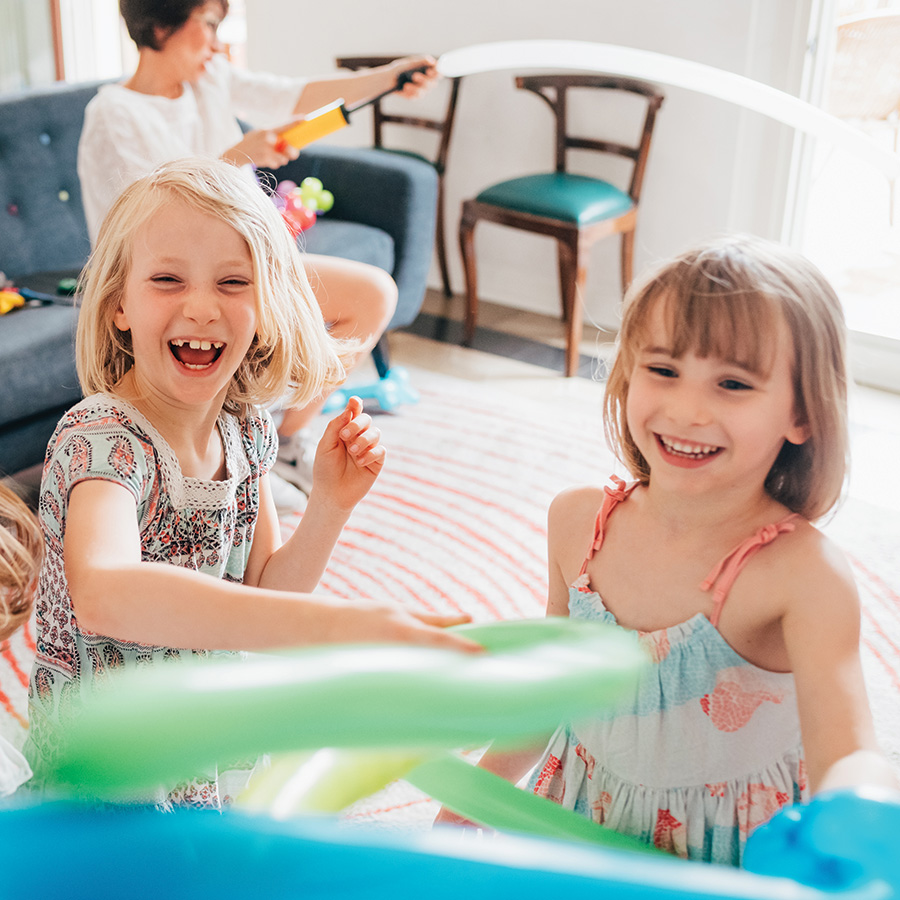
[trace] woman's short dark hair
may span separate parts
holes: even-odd
[[[206,0],[120,0],[119,6],[121,15],[125,22],[129,35],[138,48],[147,47],[157,51],[161,50],[157,29],[170,33],[176,31],[186,23],[194,10],[205,5]],[[223,17],[228,11],[228,0],[218,0],[222,7]]]

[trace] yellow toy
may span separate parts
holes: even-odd
[[[18,307],[24,306],[25,300],[17,291],[4,289],[0,290],[0,315],[5,314]]]

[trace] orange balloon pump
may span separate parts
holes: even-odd
[[[349,108],[345,107],[341,98],[311,113],[279,134],[279,142],[283,141],[297,149],[301,149],[313,142],[346,126],[350,120],[350,114],[374,103],[386,96],[402,89],[404,85],[410,82],[414,73],[427,71],[427,67],[423,66],[400,73],[394,87],[370,99]]]

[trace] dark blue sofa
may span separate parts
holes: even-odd
[[[77,274],[90,254],[76,167],[76,153],[85,107],[99,83],[55,86],[0,96],[0,270],[18,286],[53,295],[61,278]],[[307,147],[299,159],[273,174],[279,180],[318,176],[335,195],[335,206],[301,239],[308,252],[340,256],[378,265],[391,273],[399,288],[398,307],[389,328],[410,324],[419,312],[424,295],[433,242],[437,181],[433,168],[421,161],[371,150],[326,146]],[[74,365],[73,340],[77,311],[60,296],[60,303],[46,303],[0,316],[0,475],[12,474],[42,461],[49,436],[62,413],[81,397]],[[384,343],[375,354],[381,372],[386,368]]]

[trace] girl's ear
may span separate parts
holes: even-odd
[[[131,329],[125,312],[121,306],[118,306],[113,317],[113,321],[117,329],[121,331],[127,331]]]
[[[811,435],[811,430],[808,424],[804,423],[795,423],[787,433],[784,438],[789,442],[796,445],[801,445],[807,441]]]

